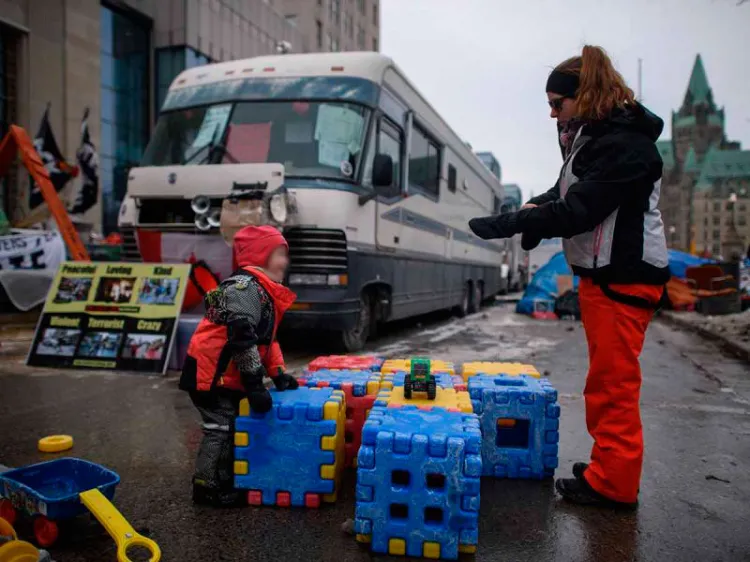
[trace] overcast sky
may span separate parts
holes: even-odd
[[[726,109],[728,138],[741,141],[744,148],[750,149],[750,0],[740,7],[734,0],[381,0],[381,52],[392,57],[414,84],[459,135],[476,149],[493,151],[501,163],[503,183],[519,183],[526,196],[546,190],[555,183],[561,162],[554,121],[550,119],[544,88],[549,70],[562,60],[579,53],[585,43],[603,46],[637,94],[638,58],[643,58],[642,102],[666,121],[662,138],[671,138],[671,111],[681,106],[696,54],[701,53],[715,102]]]

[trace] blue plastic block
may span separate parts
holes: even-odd
[[[446,373],[436,373],[434,376],[438,387],[446,389],[450,389],[454,388],[453,376]],[[393,386],[404,386],[405,376],[406,378],[406,372],[402,371],[398,371],[397,373],[382,375],[383,382],[392,382]]]
[[[292,506],[306,506],[306,494],[335,495],[339,475],[343,460],[344,396],[340,391],[329,388],[300,388],[281,392],[271,390],[273,402],[272,410],[264,414],[250,411],[248,415],[237,416],[235,424],[235,487],[261,494],[263,505],[283,504],[276,495],[281,493],[285,504],[290,500]],[[337,404],[333,414],[336,419],[331,419],[331,411],[326,407],[333,402]],[[242,470],[237,469],[238,462]]]
[[[408,405],[399,407],[373,408],[363,430],[362,445],[359,451],[356,496],[355,529],[359,540],[370,541],[373,553],[388,553],[392,541],[400,545],[392,551],[404,548],[406,556],[421,557],[426,552],[434,554],[439,548],[439,558],[456,560],[460,547],[471,548],[478,542],[478,516],[480,500],[480,478],[482,471],[481,446],[482,440],[478,417],[474,414],[459,413],[437,408],[427,411]]]
[[[487,376],[474,376],[469,379],[468,388],[474,410],[480,419],[483,437],[482,455],[484,475],[509,478],[540,479],[553,476],[558,463],[559,424],[560,408],[557,402],[557,392],[547,380],[524,375],[498,375],[493,377]]]
[[[306,372],[303,376],[305,386],[310,387],[321,386],[321,383],[336,389],[341,389],[343,384],[348,383],[352,383],[352,394],[357,397],[367,395],[368,383],[370,383],[372,394],[376,394],[380,387],[380,375],[371,371],[359,370],[321,370],[317,371]]]

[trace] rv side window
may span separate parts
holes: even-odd
[[[415,124],[412,130],[411,144],[409,155],[409,184],[418,187],[431,194],[437,197],[439,193],[440,161],[439,155],[440,149],[437,143],[433,140]]]
[[[455,193],[457,185],[457,171],[455,167],[451,164],[449,164],[448,169],[448,188],[450,191]]]
[[[401,164],[402,144],[403,135],[400,129],[384,118],[380,122],[378,145],[378,153],[388,155],[392,158],[393,164],[393,173],[392,196],[398,196],[401,192]]]

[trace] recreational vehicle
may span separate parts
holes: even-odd
[[[205,260],[223,275],[231,270],[231,252],[219,225],[231,198],[249,188],[261,191],[259,216],[282,229],[290,245],[290,266],[286,283],[299,297],[285,317],[284,327],[331,331],[346,351],[359,351],[382,323],[442,309],[454,309],[460,316],[472,313],[501,289],[501,268],[506,241],[484,241],[473,235],[466,224],[472,217],[490,214],[501,208],[503,186],[415,88],[389,57],[376,53],[329,53],[268,56],[208,65],[183,71],[172,83],[140,166],[129,171],[127,196],[121,208],[119,226],[135,259],[173,261]]]

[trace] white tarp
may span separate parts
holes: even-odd
[[[44,302],[60,263],[65,260],[65,244],[58,231],[14,230],[10,235],[0,237],[0,282],[11,303],[20,311],[27,311]]]

